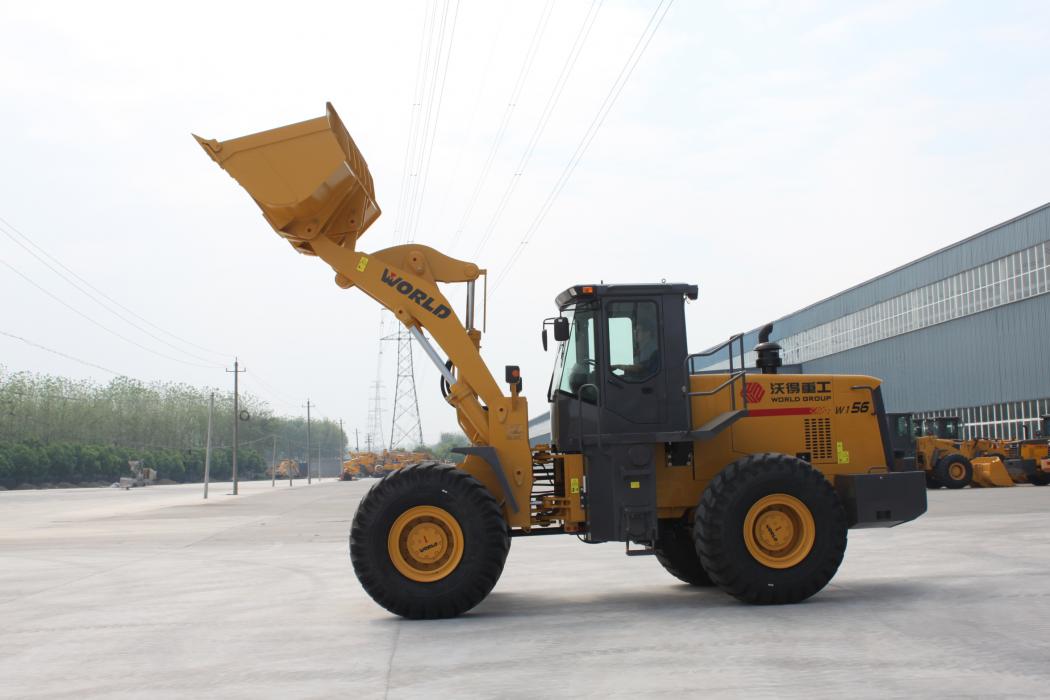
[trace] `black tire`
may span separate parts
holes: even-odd
[[[367,593],[380,605],[395,614],[412,619],[431,619],[455,617],[471,609],[483,600],[493,588],[501,575],[510,545],[509,531],[499,506],[489,491],[472,476],[450,465],[432,462],[409,465],[389,474],[374,486],[361,501],[353,520],[350,535],[350,556],[356,576]],[[442,509],[455,520],[462,532],[462,553],[459,563],[441,579],[430,582],[413,580],[399,571],[388,550],[388,536],[398,517],[417,506],[430,506]]]
[[[969,459],[960,454],[949,454],[939,459],[934,469],[934,475],[937,481],[948,489],[959,489],[971,484],[973,477],[973,466]],[[953,471],[958,473],[953,476]]]
[[[932,473],[928,471],[925,472],[926,485],[928,489],[933,490],[941,489],[942,485],[940,483]]]
[[[684,582],[696,586],[710,586],[714,585],[701,563],[697,553],[693,530],[688,523],[675,522],[665,525],[661,523],[660,532],[655,548],[655,556],[658,562],[672,575]]]
[[[1027,475],[1027,482],[1035,486],[1043,486],[1050,485],[1050,473],[1043,472],[1039,470]]]
[[[753,455],[731,463],[712,480],[701,498],[695,523],[698,552],[703,566],[715,584],[738,599],[751,604],[783,604],[800,602],[820,591],[834,576],[843,558],[847,542],[847,524],[845,511],[835,491],[821,473],[804,461],[787,455],[768,453]],[[761,498],[783,493],[803,503],[814,521],[813,543],[802,560],[788,568],[774,568],[761,563],[749,550],[744,537],[744,525],[749,511]]]

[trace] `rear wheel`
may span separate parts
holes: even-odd
[[[847,540],[846,515],[835,491],[823,476],[806,462],[783,454],[757,454],[734,462],[717,475],[705,491],[698,508],[695,527],[699,557],[705,570],[716,585],[742,601],[759,604],[779,604],[799,602],[821,590],[835,574],[843,557]]]
[[[1045,472],[1038,470],[1027,476],[1027,481],[1031,484],[1037,486],[1043,486],[1050,485],[1050,473]]]
[[[355,573],[367,593],[379,604],[391,612],[411,619],[426,619],[454,617],[476,606],[492,589],[501,574],[510,545],[508,528],[497,502],[483,485],[470,475],[451,466],[434,462],[424,462],[391,472],[362,499],[354,518],[350,535],[350,555]]]
[[[656,559],[670,574],[687,583],[696,586],[712,586],[713,583],[701,564],[697,551],[693,530],[687,523],[681,522],[665,525],[661,522],[660,533],[655,548]]]
[[[939,459],[933,471],[937,481],[948,489],[959,489],[971,484],[973,476],[973,468],[970,460],[960,454],[949,454]]]

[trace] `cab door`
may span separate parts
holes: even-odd
[[[666,402],[659,304],[654,299],[608,299],[605,304],[605,330],[607,354],[602,371],[605,389],[604,408],[609,425],[602,424],[603,432],[638,432],[658,429],[666,420]]]

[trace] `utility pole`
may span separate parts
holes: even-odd
[[[355,428],[355,451],[359,452],[360,450],[359,437],[359,433],[358,429]]]
[[[312,483],[311,477],[310,460],[311,456],[310,435],[310,428],[311,418],[310,420],[311,403],[309,398],[305,407],[307,411],[307,441],[306,450],[307,464],[306,468],[308,480],[308,484]]]
[[[233,371],[234,375],[233,430],[232,471],[233,495],[238,495],[238,475],[237,471],[238,467],[238,449],[239,427],[240,416],[239,415],[239,395],[238,384],[239,374],[247,371],[239,368],[239,364],[236,357]],[[226,370],[226,372],[231,372],[231,370]]]
[[[203,498],[207,500],[208,494],[208,488],[210,476],[211,441],[212,433],[212,429],[214,401],[214,392],[211,392],[209,400],[209,407],[207,428],[206,449],[204,476],[204,487]]]
[[[275,434],[273,437],[272,468],[272,481],[271,486],[274,487],[275,486],[276,472],[276,452],[277,438]]]

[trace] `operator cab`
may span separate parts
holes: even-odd
[[[590,509],[586,538],[592,541],[620,541],[653,542],[656,533],[655,446],[660,443],[678,445],[667,448],[675,460],[691,460],[691,440],[682,439],[691,429],[687,394],[683,390],[688,381],[684,300],[698,298],[697,286],[682,284],[629,284],[625,285],[581,285],[568,288],[555,299],[561,316],[544,322],[554,327],[555,340],[560,342],[549,388],[552,442],[557,450],[584,453],[588,464],[587,485],[589,497],[613,507]]]

